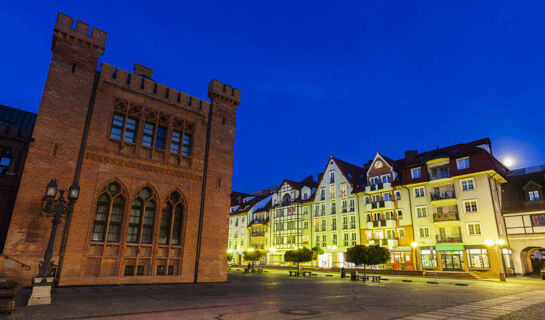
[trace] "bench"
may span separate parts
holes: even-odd
[[[255,268],[255,270],[254,268],[255,272],[259,273],[263,273],[264,271],[264,269],[262,268]]]
[[[293,276],[299,276],[299,271],[295,270],[289,270],[289,273],[290,277]]]
[[[312,272],[313,271],[302,271],[303,278],[304,277],[307,275],[310,277],[313,275]]]
[[[373,282],[380,282],[381,278],[381,275],[360,275],[360,278],[362,278],[363,282],[371,280]]]

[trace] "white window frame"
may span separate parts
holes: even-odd
[[[470,199],[468,200],[464,200],[462,204],[463,206],[464,213],[478,213],[479,211],[479,204],[477,199]],[[468,203],[469,202],[475,202],[476,208],[476,210],[474,211],[467,211],[466,207],[466,203]]]
[[[415,211],[417,219],[418,218],[424,218],[428,217],[427,206],[417,206],[416,208],[415,206]],[[419,216],[418,209],[424,209],[425,213],[425,215]]]
[[[467,223],[466,224],[466,232],[468,236],[482,236],[482,226],[480,222],[469,222]],[[475,226],[476,225],[480,226],[479,227],[479,231],[478,235],[477,233],[470,233],[470,225],[474,227],[473,228],[474,232],[476,231]]]
[[[370,185],[378,185],[376,184],[380,183],[380,178],[376,176],[372,177],[370,179]]]
[[[411,171],[411,175],[412,179],[420,178],[421,176],[421,167],[416,167],[418,168],[412,168]],[[418,175],[414,174],[417,172],[418,172]]]
[[[401,192],[399,191],[395,191],[395,197],[397,201],[400,201],[401,199]]]
[[[469,157],[465,157],[457,159],[456,160],[457,168],[458,170],[462,170],[470,168],[470,166]],[[467,159],[467,166],[465,166],[466,162],[465,162]]]
[[[419,226],[418,229],[418,234],[419,238],[430,238],[430,230],[429,226]],[[422,236],[422,234],[421,230],[426,230],[428,231],[424,233],[428,235],[426,235]]]
[[[398,235],[398,239],[404,239],[405,237],[405,232],[404,228],[399,228],[397,229]]]
[[[380,182],[385,183],[390,183],[391,181],[390,174],[383,174],[385,175],[381,175],[380,178]],[[388,181],[384,181],[384,180],[386,177]]]
[[[539,192],[539,190],[531,190],[533,191],[528,191],[529,201],[540,201],[541,199]],[[536,196],[536,192],[537,194],[537,199]]]
[[[417,198],[421,198],[425,197],[425,187],[421,186],[422,187],[416,187],[412,190],[414,190],[414,197]],[[416,191],[422,191],[421,193]]]
[[[475,189],[475,182],[474,178],[468,178],[464,179],[461,179],[460,182],[460,189],[462,192],[469,191],[474,191]],[[466,182],[466,184],[469,188],[469,182],[471,182],[472,189],[467,188],[469,189],[464,190],[464,188],[463,183]]]
[[[346,183],[342,183],[341,185],[340,183],[340,197],[346,197],[348,193],[347,192],[347,185]]]

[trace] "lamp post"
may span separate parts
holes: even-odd
[[[54,264],[52,260],[52,256],[57,228],[63,218],[69,216],[73,211],[73,205],[79,197],[80,189],[78,184],[74,181],[68,190],[67,199],[64,198],[65,190],[58,190],[56,179],[52,179],[47,185],[45,194],[42,199],[41,212],[45,212],[47,217],[52,217],[52,227],[47,247],[43,259],[39,266],[39,271],[37,276],[33,282],[33,289],[32,294],[27,305],[47,304],[51,303],[50,291],[55,277]]]
[[[414,251],[413,252],[413,258],[415,265],[415,270],[418,271],[418,243],[416,242],[412,242],[411,245]]]
[[[499,277],[500,281],[506,281],[506,278],[503,266],[503,260],[501,259],[500,252],[502,245],[505,243],[503,239],[499,239],[495,241],[495,242],[491,240],[485,240],[485,244],[490,247],[493,245],[496,252],[499,269]]]

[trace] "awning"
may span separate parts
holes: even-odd
[[[412,251],[411,248],[405,248],[402,247],[398,248],[394,248],[388,250],[391,252],[410,252]]]
[[[434,248],[438,251],[460,251],[465,249],[463,244],[437,244]]]

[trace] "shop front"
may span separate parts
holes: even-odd
[[[465,264],[464,253],[465,249],[463,244],[437,244],[435,248],[439,254],[441,265],[443,271],[464,271],[464,262]]]
[[[390,258],[389,265],[391,265],[391,268],[395,270],[416,270],[415,268],[412,251],[410,248],[395,248],[390,250]]]

